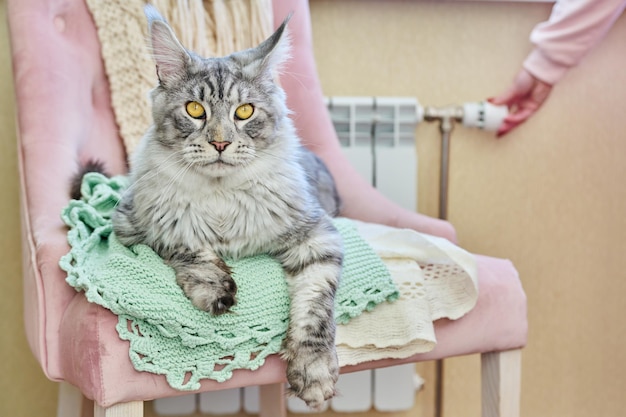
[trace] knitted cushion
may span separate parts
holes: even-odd
[[[223,381],[230,378],[234,369],[257,369],[268,355],[279,351],[287,328],[289,316],[289,298],[283,271],[279,263],[265,254],[238,260],[225,260],[232,270],[238,289],[238,301],[229,314],[213,316],[194,307],[176,283],[174,271],[147,245],[138,245],[128,248],[119,243],[112,231],[111,215],[127,185],[126,177],[107,178],[99,174],[92,173],[85,176],[82,186],[83,200],[72,200],[62,213],[63,220],[69,226],[68,239],[72,250],[60,260],[61,268],[68,273],[67,282],[76,289],[84,291],[88,299],[109,309],[119,316],[117,331],[122,339],[130,341],[130,358],[137,370],[165,374],[170,385],[176,389],[187,390],[199,389],[199,379],[208,378]],[[381,302],[396,300],[398,292],[385,266],[347,219],[335,219],[334,223],[343,237],[345,254],[344,267],[335,302],[335,320],[341,325]]]

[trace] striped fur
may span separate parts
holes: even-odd
[[[205,59],[185,50],[176,39],[170,28],[152,7],[146,11],[150,22],[152,47],[160,83],[151,93],[154,123],[135,152],[130,176],[131,183],[113,217],[115,233],[126,245],[141,243],[150,245],[175,269],[178,283],[195,306],[215,314],[225,314],[236,301],[236,286],[223,259],[269,253],[281,262],[285,270],[291,298],[290,323],[283,353],[288,363],[288,378],[293,392],[315,409],[333,395],[338,372],[334,343],[333,300],[339,281],[343,257],[342,242],[329,217],[339,211],[338,196],[329,172],[320,160],[300,145],[286,105],[284,92],[274,81],[277,69],[287,57],[289,44],[285,31],[287,21],[267,40],[257,47],[222,58]],[[199,102],[207,112],[203,118],[193,118],[185,111],[186,103]],[[235,108],[248,102],[254,106],[253,115],[244,121],[234,116]]]

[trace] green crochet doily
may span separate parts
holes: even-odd
[[[268,355],[279,352],[289,321],[289,298],[283,271],[279,263],[265,254],[235,261],[225,260],[231,268],[238,288],[237,303],[228,314],[214,316],[194,308],[175,281],[174,271],[148,246],[138,245],[128,248],[122,245],[112,232],[111,215],[127,185],[127,177],[108,178],[99,174],[91,173],[84,176],[81,200],[72,200],[62,213],[62,218],[69,227],[68,240],[72,249],[60,261],[61,268],[67,272],[67,282],[76,289],[84,292],[89,301],[99,304],[119,316],[117,330],[120,338],[130,342],[130,358],[136,370],[165,375],[169,384],[178,390],[194,390],[200,387],[199,380],[207,378],[222,382],[230,378],[234,369],[257,369]],[[347,219],[335,219],[334,223],[343,236],[345,253],[344,267],[335,302],[335,319],[340,325],[383,302],[397,300],[398,292],[385,266]]]

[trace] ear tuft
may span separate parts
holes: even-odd
[[[287,27],[287,25],[292,15],[291,12],[274,33],[270,37],[254,48],[234,54],[234,57],[241,62],[244,75],[250,78],[255,78],[261,75],[268,75],[273,77],[279,73],[282,65],[290,58],[291,42]]]
[[[188,66],[191,62],[191,57],[184,47],[180,44],[173,31],[165,19],[154,6],[147,4],[144,8],[144,12],[146,16],[148,23],[152,54],[156,64],[157,70],[157,75],[161,84],[166,87],[182,77],[186,71]]]

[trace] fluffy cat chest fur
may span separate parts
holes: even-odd
[[[295,205],[302,199],[303,187],[294,179],[278,174],[240,182],[236,178],[222,179],[209,179],[191,172],[175,177],[156,175],[137,188],[135,195],[135,207],[138,220],[144,218],[147,242],[166,242],[171,246],[182,245],[192,250],[199,250],[209,245],[222,257],[236,258],[272,251],[281,241],[280,236],[288,233],[300,211]]]

